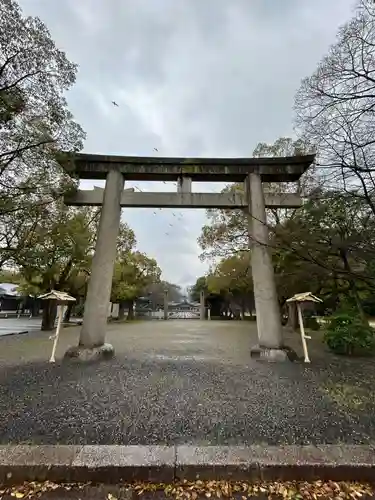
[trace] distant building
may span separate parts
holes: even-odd
[[[171,311],[184,311],[199,312],[200,305],[199,302],[190,302],[185,299],[186,300],[184,300],[180,302],[169,302],[168,305],[168,310]]]
[[[0,311],[18,311],[20,303],[22,302],[22,295],[18,291],[18,285],[10,283],[0,283]]]
[[[18,289],[18,285],[13,283],[0,283],[0,312],[20,313],[22,314],[26,313],[34,315],[38,314],[40,309],[42,305],[40,300],[28,295],[21,293]]]

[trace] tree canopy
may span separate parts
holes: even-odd
[[[303,80],[295,101],[297,131],[303,140],[314,144],[318,154],[318,161],[320,173],[329,189],[340,189],[354,196],[361,196],[375,214],[374,188],[375,160],[374,140],[375,120],[373,111],[375,75],[374,59],[375,55],[375,3],[371,0],[359,0],[354,17],[339,29],[336,42],[319,64],[314,73]]]
[[[85,297],[95,245],[100,209],[66,207],[63,202],[63,195],[76,188],[77,182],[69,177],[58,161],[62,153],[82,150],[85,134],[68,109],[65,93],[74,84],[78,69],[56,45],[44,23],[38,17],[25,17],[15,0],[0,0],[0,264],[4,275],[11,272],[25,292],[37,295],[53,288],[66,291],[77,297]],[[151,280],[159,279],[160,273],[155,261],[135,250],[135,237],[133,232],[125,223],[121,223],[117,244],[118,257],[115,270],[113,294],[121,299],[135,298]],[[49,327],[54,319],[54,312],[46,309],[45,327]]]
[[[75,82],[77,66],[68,60],[64,52],[57,48],[45,24],[38,17],[24,17],[16,1],[12,0],[0,0],[0,264],[11,263],[14,255],[24,246],[23,237],[31,238],[23,229],[24,224],[32,231],[39,223],[40,210],[51,204],[74,185],[73,181],[66,175],[55,160],[60,151],[77,151],[81,149],[85,135],[81,127],[75,122],[67,104],[64,94]]]

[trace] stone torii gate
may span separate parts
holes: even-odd
[[[274,194],[264,193],[262,182],[296,182],[314,161],[314,155],[272,158],[210,159],[112,156],[92,154],[76,154],[65,157],[61,163],[69,174],[81,179],[106,180],[105,189],[79,190],[64,201],[69,205],[81,206],[85,205],[102,207],[96,246],[85,305],[83,323],[78,346],[72,346],[65,355],[85,360],[110,357],[114,354],[112,346],[105,343],[108,305],[110,298],[114,263],[116,256],[116,244],[122,207],[196,208],[243,209],[249,213],[249,240],[251,255],[258,337],[259,344],[252,349],[251,356],[273,361],[287,359],[287,351],[284,345],[272,261],[268,246],[268,229],[266,223],[266,207],[294,208],[302,205],[301,197],[296,193]],[[193,182],[245,182],[245,193],[192,193],[191,186]],[[125,181],[177,181],[177,192],[136,192],[124,188]]]

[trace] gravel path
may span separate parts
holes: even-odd
[[[332,356],[323,349],[318,338],[310,342],[312,364],[290,363],[270,365],[252,361],[249,356],[249,350],[256,340],[255,324],[249,322],[210,322],[174,320],[108,326],[108,340],[115,345],[116,357],[113,361],[88,366],[58,361],[54,366],[47,362],[52,344],[45,333],[0,338],[0,443],[67,444],[248,444],[369,443],[375,441],[375,398],[371,384],[375,370],[373,360],[346,360]],[[57,354],[61,357],[67,346],[77,342],[78,328],[65,329]],[[298,336],[293,336],[288,343],[298,345]]]

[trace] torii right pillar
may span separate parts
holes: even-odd
[[[269,234],[266,217],[264,193],[260,173],[255,173],[248,174],[247,185],[247,193],[249,217],[249,242],[251,250],[251,258],[258,337],[258,344],[251,349],[251,356],[262,361],[284,361],[291,357],[290,349],[284,347],[280,313],[273,266],[269,245]]]

